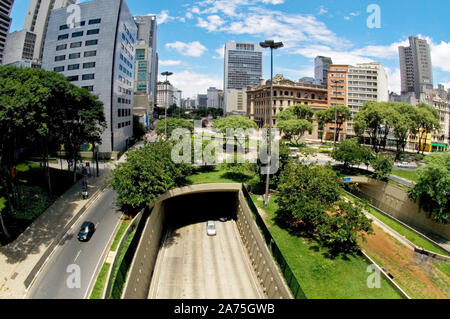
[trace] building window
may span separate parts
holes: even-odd
[[[56,72],[64,72],[65,68],[64,66],[58,66],[60,67],[55,67],[54,70]]]
[[[73,53],[69,55],[69,59],[75,59],[80,58],[81,54],[79,53]]]
[[[97,39],[95,40],[90,40],[86,41],[85,45],[88,46],[96,45],[98,44],[98,40]]]
[[[67,77],[68,81],[73,82],[73,81],[77,81],[79,80],[79,76],[77,75],[75,76],[69,76]]]
[[[91,80],[95,79],[95,74],[86,74],[82,76],[82,80]]]
[[[86,69],[91,68],[95,68],[96,64],[95,62],[90,62],[86,63],[83,63],[83,68]]]
[[[91,29],[93,30],[88,30],[87,33],[87,35],[92,35],[99,34],[99,29]]]
[[[83,36],[84,32],[85,31],[78,31],[80,32],[76,32],[72,33],[72,38],[80,37]]]
[[[64,30],[69,29],[69,27],[66,23],[65,25],[61,25],[59,28],[59,30]]]
[[[63,45],[59,45],[56,47],[56,51],[59,51],[67,49],[67,44],[61,44]]]
[[[70,44],[70,48],[77,48],[82,46],[82,42],[74,42]]]
[[[81,67],[80,66],[79,64],[73,64],[68,66],[68,70],[77,70]]]
[[[89,91],[89,92],[93,92],[94,86],[82,86],[82,88],[83,88]]]
[[[98,24],[102,23],[101,22],[101,19],[99,18],[97,19],[93,19],[89,20],[89,25]]]
[[[97,51],[88,51],[84,52],[84,57],[91,57],[96,56]]]
[[[66,59],[66,55],[61,55],[59,56],[55,56],[55,62],[62,61],[64,61]]]
[[[145,58],[145,49],[137,49],[136,52],[136,60],[144,60]]]
[[[58,40],[62,40],[67,39],[69,38],[69,34],[62,34],[64,35],[60,35],[58,36]]]

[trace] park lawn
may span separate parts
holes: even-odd
[[[417,183],[419,181],[417,173],[417,170],[411,171],[405,170],[393,169],[392,171],[392,175],[395,175],[402,178],[412,181]]]
[[[107,278],[109,270],[112,264],[104,263],[98,276],[97,279],[96,283],[93,289],[91,294],[90,299],[102,299],[102,297]]]
[[[365,207],[365,211],[366,210],[382,222],[406,238],[417,246],[433,252],[447,256],[450,256],[446,251],[436,246],[431,242],[394,220],[376,210],[369,206]],[[362,201],[350,195],[346,196],[346,198],[361,207],[364,206]]]
[[[285,229],[279,227],[276,223],[276,211],[278,207],[274,201],[276,197],[272,196],[271,200],[267,208],[264,209],[267,215],[265,220],[271,233],[299,282],[307,297],[311,299],[398,299],[402,298],[397,292],[386,280],[381,279],[381,289],[368,289],[367,284],[368,275],[367,270],[369,265],[363,257],[359,255],[351,256],[353,255],[339,256],[333,259],[326,256],[329,249],[322,247],[314,241],[309,239],[293,235]],[[259,208],[263,208],[263,202],[258,200],[256,195],[251,196]]]
[[[111,246],[110,250],[112,251],[116,251],[117,249],[118,244],[119,244],[122,237],[127,228],[131,222],[131,220],[129,219],[125,219],[123,220],[122,220],[121,224],[116,234],[112,245]]]
[[[196,173],[192,175],[187,178],[188,183],[192,184],[193,185],[198,184],[221,183],[244,183],[249,181],[251,179],[242,181],[243,180],[236,180],[231,178],[225,175],[228,173],[224,170],[220,170],[220,169],[216,167],[210,172],[204,172]]]

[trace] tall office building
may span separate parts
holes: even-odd
[[[35,46],[33,59],[39,64],[41,64],[44,47],[45,34],[46,34],[48,27],[49,19],[51,11],[55,9],[65,8],[70,5],[76,3],[76,0],[30,0],[30,1],[23,28],[25,30],[32,32],[36,34],[36,42]],[[67,13],[66,19],[70,17],[70,13]]]
[[[157,106],[160,107],[169,107],[176,103],[176,98],[175,94],[177,90],[175,87],[174,87],[169,83],[162,83],[160,82],[157,86]]]
[[[11,23],[12,19],[10,17],[12,7],[14,0],[0,0],[0,65],[4,64],[3,63],[3,58],[5,46]]]
[[[32,67],[36,66],[33,61],[35,45],[36,38],[36,34],[32,32],[25,30],[14,32],[8,34],[5,48],[3,62],[4,65],[13,65],[21,67]]]
[[[220,106],[220,102],[219,93],[224,91],[222,91],[214,87],[210,87],[207,91],[207,106],[211,108],[219,108]]]
[[[315,59],[315,84],[326,86],[328,83],[328,73],[330,69],[330,67],[333,63],[331,57],[317,56]]]
[[[258,44],[252,43],[246,43],[226,42],[224,50],[224,95],[225,110],[228,115],[236,111],[242,112],[246,113],[246,109],[244,106],[246,98],[242,96],[248,86],[255,86],[259,84],[259,81],[262,76],[262,62],[263,50]],[[241,108],[238,107],[238,103],[242,99]],[[243,91],[243,94],[235,91]]]
[[[346,104],[351,109],[353,117],[363,106],[366,101],[388,102],[389,100],[388,78],[387,74],[383,66],[377,62],[373,62],[371,63],[366,63],[358,64],[355,66],[349,66],[348,77],[348,104]],[[353,129],[353,121],[347,121],[346,135],[349,138],[356,136],[356,135]]]
[[[413,36],[409,37],[410,47],[399,47],[399,51],[401,74],[401,87],[402,95],[410,93],[415,93],[416,98],[419,99],[421,94],[433,90],[433,81],[432,66],[430,48],[426,40],[420,39],[417,37]]]
[[[138,44],[136,51],[136,65],[137,75],[135,91],[137,96],[147,95],[151,109],[157,102],[157,92],[158,68],[157,45],[157,19],[155,15],[150,15],[148,16],[138,16],[134,17],[138,30],[137,40]]]
[[[133,134],[134,65],[137,28],[125,0],[96,0],[88,2],[79,3],[82,20],[78,27],[70,28],[67,24],[68,13],[65,8],[53,10],[50,16],[45,42],[45,52],[42,65],[44,69],[62,73],[74,84],[87,89],[97,95],[104,105],[107,128],[102,136],[101,152],[122,151],[126,150],[129,140]]]

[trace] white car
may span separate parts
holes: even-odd
[[[410,166],[408,162],[403,162],[397,165],[398,167],[409,168]]]
[[[207,224],[207,235],[210,236],[215,236],[216,234],[216,229],[214,221],[208,221]]]

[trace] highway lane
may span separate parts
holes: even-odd
[[[96,270],[102,261],[103,255],[118,223],[122,214],[116,206],[115,202],[116,194],[113,190],[106,189],[100,196],[88,209],[82,217],[76,222],[63,241],[59,244],[57,249],[38,276],[27,294],[27,298],[34,299],[76,299],[89,298],[87,294],[94,282],[94,277]],[[97,229],[89,242],[79,242],[77,238],[78,231],[84,221],[91,221],[96,225]],[[79,287],[77,287],[77,278],[74,276],[79,268],[80,274]]]
[[[265,298],[242,242],[234,220],[223,223],[216,220],[217,235],[211,237],[206,235],[206,223],[202,222],[189,225],[167,232],[159,254],[149,293],[149,299],[259,299]]]

